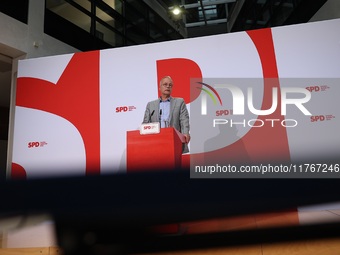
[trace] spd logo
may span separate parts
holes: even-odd
[[[310,118],[311,122],[317,122],[328,121],[333,119],[336,117],[333,115],[317,115],[315,116],[311,116]]]
[[[320,86],[310,86],[305,88],[311,92],[319,92],[320,90]]]
[[[126,112],[131,111],[136,109],[136,107],[134,106],[118,106],[120,107],[116,107],[116,113]]]
[[[322,92],[327,90],[331,88],[330,87],[326,85],[323,85],[319,86],[310,86],[305,88],[311,92]]]
[[[311,121],[311,122],[315,122],[320,121],[320,122],[325,120],[325,116],[323,115],[319,115],[317,116],[312,116],[310,117]]]
[[[144,128],[144,130],[151,130],[156,128],[156,126],[150,125],[145,125]]]
[[[232,109],[230,110],[217,110],[216,112],[216,116],[221,116],[226,115],[224,116],[232,115]]]
[[[48,142],[42,141],[44,142],[29,142],[28,144],[28,148],[33,148],[42,147],[48,144],[46,143]]]

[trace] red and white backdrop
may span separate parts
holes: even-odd
[[[174,81],[173,96],[183,97],[190,110],[190,86],[191,78],[200,78],[203,82],[207,78],[296,78],[313,79],[308,84],[311,89],[312,98],[307,106],[313,115],[301,118],[293,111],[287,111],[287,116],[277,115],[277,119],[292,118],[299,119],[299,126],[295,128],[254,128],[248,127],[239,132],[238,138],[221,149],[232,157],[241,148],[254,163],[273,156],[283,160],[301,160],[315,156],[340,155],[340,137],[337,133],[340,127],[340,109],[339,105],[340,85],[328,80],[340,78],[340,19],[328,21],[268,29],[212,36],[121,48],[23,60],[19,64],[16,99],[12,169],[12,176],[24,176],[28,178],[52,176],[118,173],[126,171],[126,131],[139,129],[147,102],[158,97],[158,80],[165,75],[171,75]],[[268,95],[271,103],[271,94],[265,93],[268,89],[265,84],[258,89],[264,110],[268,108],[265,104]],[[191,148],[191,154],[184,157],[213,152],[206,152],[198,148]]]

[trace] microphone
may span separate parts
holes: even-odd
[[[153,115],[155,111],[154,109],[149,117],[149,123],[151,123],[151,118]]]
[[[162,109],[160,109],[159,116],[160,128],[162,126],[161,123]]]

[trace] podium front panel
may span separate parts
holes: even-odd
[[[175,129],[173,128],[162,128],[160,133],[156,134],[141,135],[139,130],[127,131],[127,172],[137,171],[166,170],[177,169],[181,167],[182,147],[182,143]]]

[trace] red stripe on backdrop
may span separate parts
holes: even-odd
[[[272,89],[277,86],[278,90],[278,106],[276,110],[273,114],[266,116],[260,116],[257,118],[262,120],[269,119],[279,119],[280,122],[284,120],[284,116],[281,115],[281,97],[278,71],[272,34],[272,30],[269,28],[260,30],[248,31],[247,33],[252,40],[258,52],[261,62],[263,72],[264,84],[264,92],[262,105],[261,109],[269,109],[272,104]],[[248,134],[243,139],[247,150],[251,156],[253,161],[260,163],[262,160],[271,161],[289,161],[290,157],[288,141],[286,128],[276,122],[275,126],[265,125],[260,128],[252,128]]]
[[[201,162],[204,166],[208,163],[228,163],[232,164],[243,163],[286,162],[290,160],[289,148],[286,128],[282,126],[280,122],[285,119],[281,114],[281,103],[277,65],[271,29],[264,29],[262,30],[249,31],[248,34],[257,49],[263,70],[264,92],[261,110],[269,109],[272,104],[272,87],[278,87],[278,106],[275,112],[269,115],[263,116],[258,116],[258,120],[263,120],[266,124],[262,127],[252,128],[240,139],[234,143],[226,147],[214,151],[196,154],[187,155],[183,155],[183,167],[188,168],[189,157],[194,161],[197,166]],[[265,119],[279,119],[275,123],[273,128],[270,122],[266,122]]]
[[[247,31],[248,36],[250,37],[254,44],[258,52],[261,62],[263,73],[263,77],[266,78],[278,78],[278,72],[274,47],[271,29],[269,28],[266,29]]]
[[[68,65],[56,85],[47,81],[34,78],[23,77],[18,79],[16,105],[29,108],[36,109],[55,114],[70,121],[78,130],[82,137],[84,143],[86,155],[86,174],[100,174],[100,115],[99,111],[100,107],[99,84],[99,51],[93,51],[91,52],[74,54]]]

